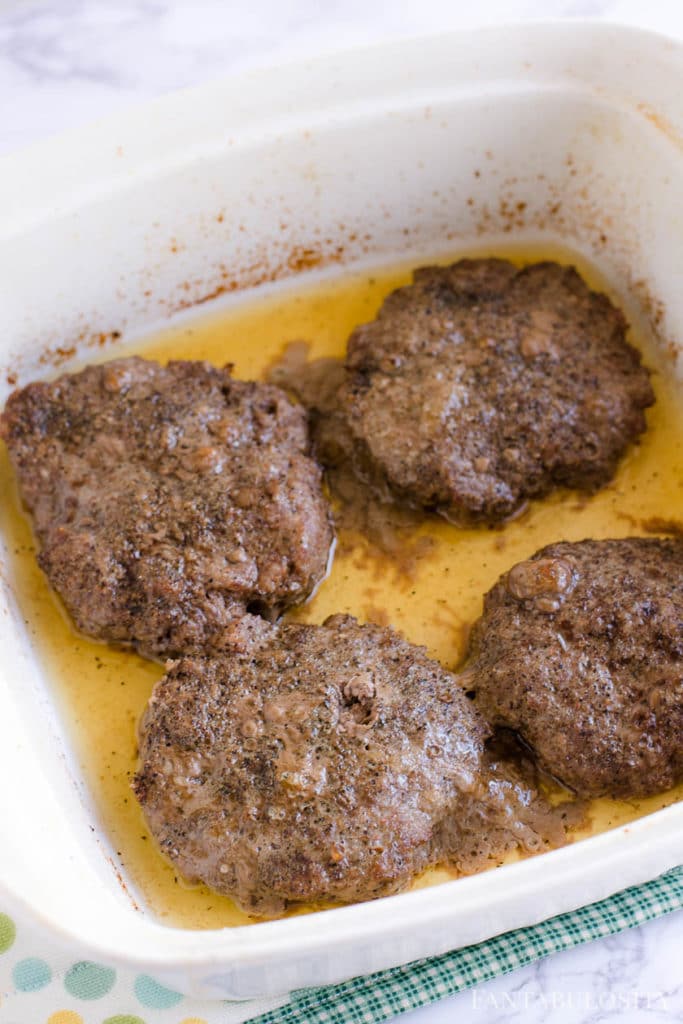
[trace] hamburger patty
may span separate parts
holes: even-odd
[[[493,723],[515,729],[536,754],[542,767],[581,795],[641,796],[669,789],[683,776],[683,540],[631,539],[552,544],[512,568],[486,595],[483,615],[471,633],[470,656],[462,682],[476,692],[476,704]]]
[[[158,656],[212,644],[231,620],[249,608],[272,615],[306,598],[325,572],[332,533],[318,465],[312,460],[306,414],[276,387],[231,379],[229,367],[217,369],[206,363],[177,361],[164,366],[137,357],[90,367],[50,383],[34,383],[11,395],[0,423],[40,545],[39,562],[81,631],[97,638],[136,645],[142,653]]]
[[[333,616],[321,626],[299,625],[273,626],[260,620],[244,620],[229,632],[233,652],[176,660],[156,687],[140,725],[140,768],[133,784],[151,830],[166,855],[192,880],[199,880],[232,897],[249,912],[264,915],[280,914],[289,902],[324,900],[357,901],[391,893],[405,886],[416,873],[439,860],[448,860],[469,871],[516,843],[538,850],[557,828],[526,785],[487,760],[484,745],[489,729],[450,673],[388,628],[359,624],[349,616]]]
[[[356,329],[349,339],[344,376],[329,414],[319,417],[321,453],[330,466],[349,460],[357,474],[378,492],[419,508],[433,510],[458,523],[499,522],[514,513],[528,498],[543,495],[558,485],[594,491],[610,479],[627,445],[645,429],[644,409],[655,401],[646,369],[641,366],[639,353],[625,341],[625,318],[604,295],[591,291],[574,269],[546,261],[519,269],[504,259],[480,259],[418,269],[411,284],[389,294],[375,320]]]

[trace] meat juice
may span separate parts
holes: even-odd
[[[613,481],[595,496],[562,491],[532,504],[522,516],[500,528],[462,529],[437,519],[425,519],[395,532],[389,552],[368,541],[351,524],[341,529],[331,571],[311,601],[288,617],[301,622],[320,623],[331,613],[344,612],[397,629],[451,669],[464,657],[469,627],[480,614],[482,597],[503,571],[552,541],[629,536],[675,527],[676,509],[683,509],[683,401],[670,368],[640,323],[629,335],[651,370],[657,403],[647,411],[648,431],[626,454]],[[6,449],[0,445],[0,525],[12,554],[8,574],[44,665],[91,806],[114,854],[115,867],[131,882],[131,895],[163,923],[200,930],[245,924],[253,920],[226,898],[202,886],[188,886],[156,848],[130,786],[137,755],[136,724],[163,667],[136,654],[88,640],[76,632],[36,564],[30,524],[20,510]],[[261,379],[292,342],[306,342],[308,359],[343,356],[348,335],[356,325],[373,318],[387,292],[409,281],[412,267],[435,260],[429,257],[411,263],[353,272],[251,292],[184,313],[167,327],[118,347],[117,354],[138,354],[155,359],[205,359],[217,365],[232,363],[236,377]],[[573,840],[620,826],[683,798],[683,783],[670,792],[637,801],[594,800],[590,804],[587,824],[574,832]],[[444,263],[463,256],[497,255],[521,262],[547,258],[574,264],[593,288],[609,291],[594,268],[571,252],[546,245],[541,249],[511,247],[452,253],[437,260]],[[417,888],[450,879],[454,871],[443,868],[428,871],[414,883]]]

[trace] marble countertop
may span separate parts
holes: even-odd
[[[483,0],[470,4],[447,0],[392,0],[391,4],[359,0],[143,0],[35,0],[0,0],[0,152],[5,152],[168,91],[252,67],[386,38],[508,20],[559,17],[593,17],[636,24],[683,38],[683,2],[672,0]],[[568,951],[404,1017],[405,1024],[445,1024],[449,1022],[524,1022],[528,1024],[595,1024],[618,1019],[622,1023],[683,1020],[683,912],[608,939]]]

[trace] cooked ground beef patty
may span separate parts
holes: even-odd
[[[276,387],[231,379],[229,368],[217,369],[206,363],[177,361],[165,367],[140,358],[127,358],[92,367],[49,383],[34,383],[11,395],[0,424],[17,472],[22,498],[32,514],[40,549],[39,562],[80,629],[96,638],[134,644],[144,653],[155,656],[211,645],[232,618],[250,608],[272,614],[307,597],[325,572],[332,534],[319,468],[312,459],[305,412]]]
[[[208,657],[186,657],[172,664],[153,694],[140,726],[140,770],[133,784],[152,832],[162,848],[186,876],[230,895],[250,913],[279,914],[289,901],[363,900],[400,890],[419,871],[438,860],[449,860],[469,871],[517,842],[531,849],[542,848],[544,827],[557,834],[557,824],[543,819],[543,808],[519,778],[486,761],[484,742],[489,729],[451,674],[388,628],[358,624],[352,617],[334,616],[321,626],[299,625],[276,626],[246,618],[229,633],[234,652]]]
[[[683,776],[683,540],[631,539],[552,544],[508,571],[485,597],[484,613],[471,634],[471,657],[462,682],[475,691],[478,707],[495,723],[517,730],[547,771],[582,795],[640,796],[666,790]]]
[[[358,475],[378,491],[414,506],[437,511],[457,523],[502,521],[527,500],[562,485],[592,492],[610,479],[627,445],[645,429],[644,409],[655,401],[647,372],[641,365],[639,353],[625,341],[626,321],[605,295],[591,291],[574,269],[546,261],[520,269],[504,259],[462,260],[448,267],[426,267],[415,271],[413,283],[389,294],[375,320],[356,329],[349,339],[344,376],[331,415],[322,416],[319,428],[323,459],[331,464],[350,459]]]

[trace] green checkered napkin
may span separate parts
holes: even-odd
[[[436,1001],[565,949],[631,928],[677,909],[683,908],[683,865],[644,885],[632,887],[602,901],[553,918],[534,926],[517,930],[436,958],[420,961],[337,985],[294,992],[289,1004],[253,1019],[252,1024],[371,1024]]]

